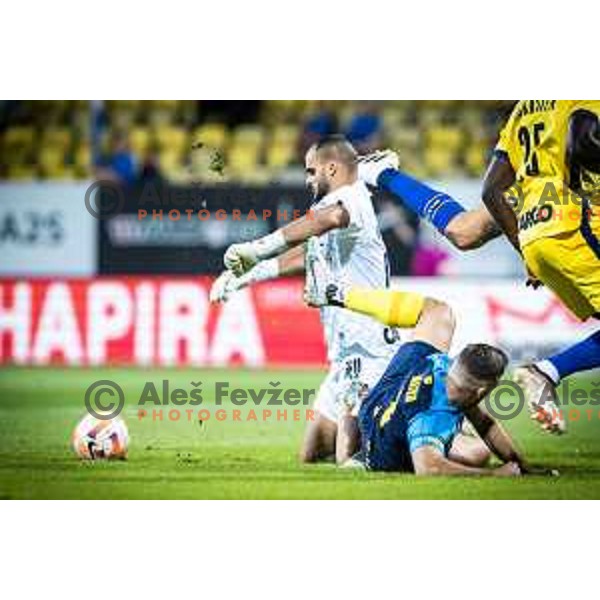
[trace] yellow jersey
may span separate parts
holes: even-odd
[[[507,157],[516,174],[516,183],[506,195],[516,211],[519,228],[519,239],[522,247],[539,238],[553,236],[572,231],[580,227],[582,212],[582,198],[570,188],[570,174],[566,156],[569,122],[571,114],[578,109],[585,109],[600,114],[600,100],[524,100],[518,102],[500,135],[496,150]]]

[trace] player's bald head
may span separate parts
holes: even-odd
[[[354,183],[357,177],[357,152],[345,137],[337,135],[327,137],[310,147],[305,158],[306,185],[312,192],[316,201],[337,188]]]
[[[342,135],[332,135],[323,138],[318,142],[313,145],[309,151],[313,151],[316,157],[319,162],[337,162],[352,171],[356,169],[357,165],[358,154],[352,144]]]

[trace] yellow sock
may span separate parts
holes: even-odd
[[[421,314],[425,298],[420,294],[387,289],[350,288],[345,295],[344,306],[353,311],[373,317],[387,325],[401,327],[412,327],[416,325]]]

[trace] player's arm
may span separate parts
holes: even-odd
[[[304,273],[304,264],[305,252],[303,246],[297,246],[285,252],[273,260],[277,260],[277,275],[280,277],[299,275]]]
[[[520,246],[518,238],[518,225],[515,213],[505,197],[505,192],[515,183],[515,173],[507,155],[500,152],[496,152],[489,166],[484,179],[482,197],[485,206],[501,230],[507,237],[516,250],[520,253]]]
[[[337,203],[318,210],[312,211],[303,217],[259,239],[249,242],[230,246],[226,252],[224,258],[225,266],[238,276],[244,274],[259,262],[277,257],[285,252],[302,244],[311,237],[321,235],[333,229],[346,228],[350,222],[350,215],[342,203]]]
[[[209,298],[211,302],[217,303],[227,301],[232,293],[260,282],[288,276],[298,275],[304,273],[304,261],[305,255],[303,246],[296,246],[275,258],[261,262],[240,277],[236,277],[231,271],[226,270],[216,279],[211,287]]]
[[[466,411],[466,416],[482,439],[493,453],[504,463],[515,463],[522,467],[524,466],[524,460],[513,441],[508,434],[494,418],[482,410],[479,406],[475,406]]]
[[[520,475],[520,469],[517,463],[510,462],[496,468],[492,469],[470,467],[454,461],[444,456],[442,452],[433,445],[423,445],[413,450],[411,454],[415,473],[416,475],[435,476],[515,476]]]
[[[577,164],[595,173],[600,173],[600,123],[597,115],[587,110],[581,109],[576,111],[571,115],[569,124],[568,145],[568,155],[570,164]]]
[[[500,236],[503,233],[488,210],[484,207],[479,208],[467,211],[457,214],[448,224],[444,232],[444,234],[452,243],[456,248],[462,250],[471,250],[479,248],[488,242]]]

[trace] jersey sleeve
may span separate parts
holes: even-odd
[[[349,216],[349,227],[356,229],[360,229],[365,226],[365,222],[361,205],[361,199],[347,189],[343,189],[336,193],[332,193],[325,198],[316,206],[316,210],[339,204],[345,208]]]
[[[499,139],[494,150],[494,155],[498,157],[507,159],[515,169],[512,158],[514,146],[514,118],[518,105],[517,105],[511,114],[507,122],[501,131]]]
[[[430,409],[419,413],[412,418],[407,429],[407,436],[409,447],[411,453],[423,446],[432,446],[445,455],[450,444],[458,431],[462,418],[454,414],[448,412]]]

